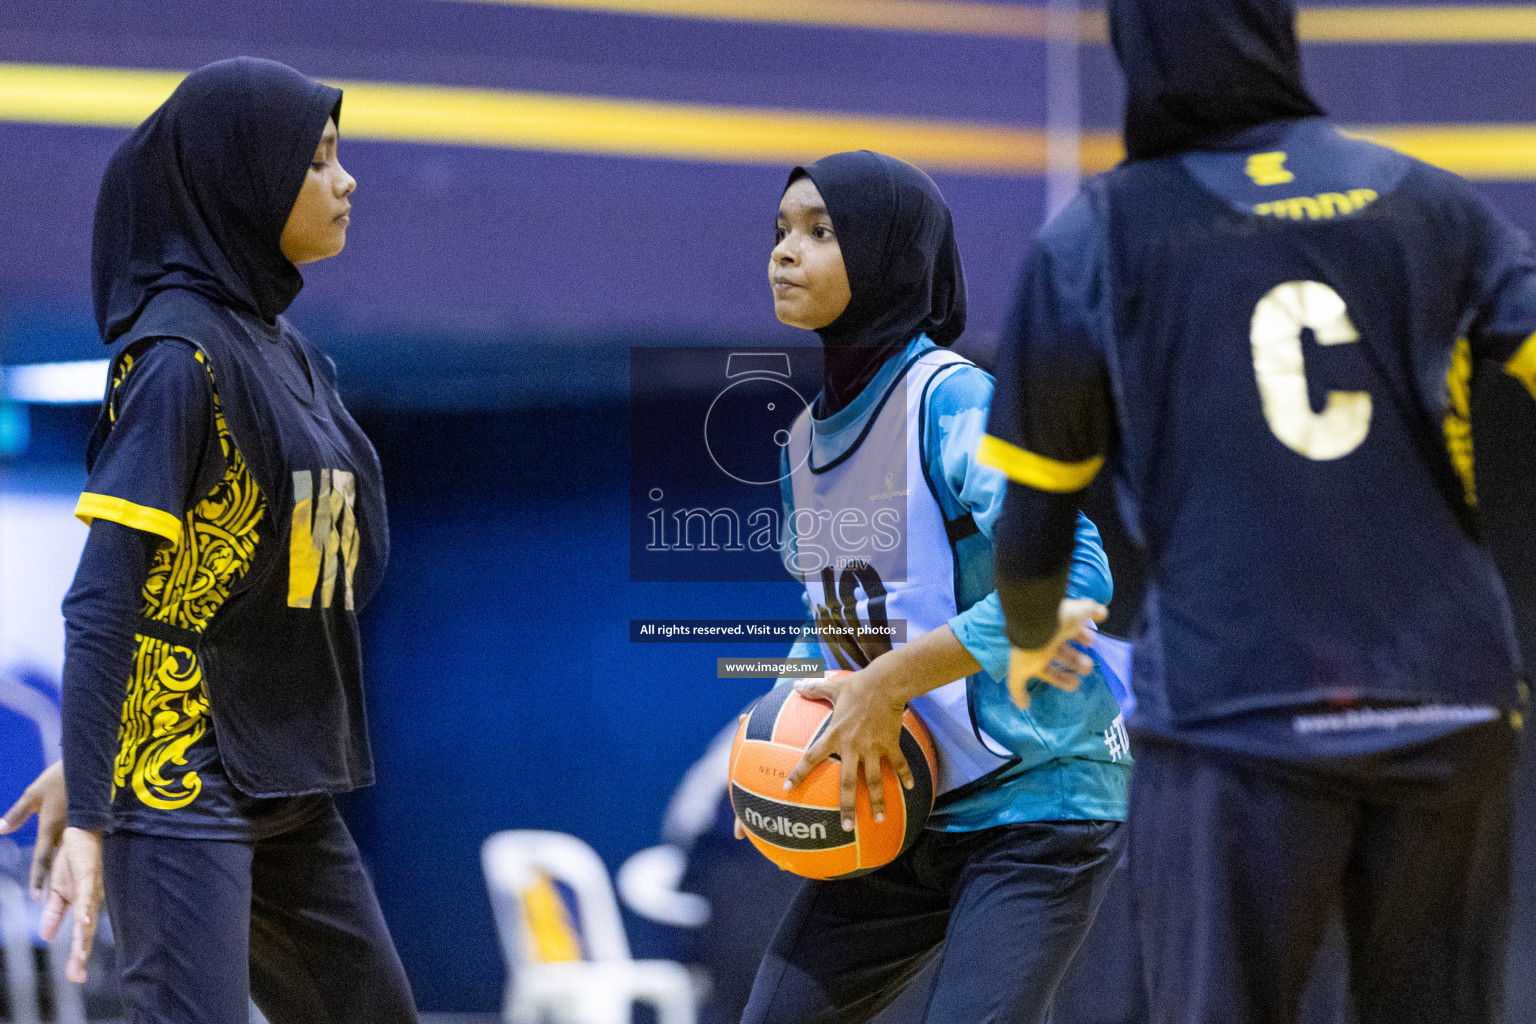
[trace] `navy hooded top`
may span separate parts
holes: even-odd
[[[1280,119],[1322,115],[1322,111],[1304,87],[1290,3],[1273,0],[1177,0],[1168,4],[1137,0],[1109,0],[1112,46],[1127,78],[1123,137],[1130,160],[1141,160],[1198,148],[1253,126]]]
[[[1304,92],[1288,0],[1112,0],[1112,32],[1128,86],[1126,164],[1089,182],[1071,206],[1045,230],[1026,259],[1000,348],[998,385],[981,454],[1014,480],[998,530],[999,586],[1015,645],[1036,648],[1051,634],[1077,498],[1104,467],[1112,473],[1125,520],[1148,557],[1148,594],[1136,638],[1134,726],[1194,736],[1276,728],[1261,752],[1381,749],[1496,717],[1522,700],[1510,607],[1476,524],[1468,381],[1474,359],[1497,360],[1536,393],[1536,273],[1527,241],[1455,176],[1335,131]],[[1300,737],[1304,713],[1408,704],[1417,718],[1338,716]]]
[[[103,409],[88,452],[89,477],[76,514],[96,526],[64,611],[71,631],[65,672],[66,756],[73,820],[105,828],[103,803],[111,801],[111,825],[193,837],[229,834],[220,819],[235,819],[247,832],[270,825],[273,798],[344,791],[373,781],[364,713],[356,613],[376,588],[387,560],[388,536],[380,468],[371,446],[338,397],[333,364],[281,316],[303,285],[299,272],[281,253],[280,238],[327,120],[340,115],[341,93],[274,62],[239,57],[195,71],[119,148],[108,164],[98,201],[92,263],[94,300],[103,340],[117,346]],[[115,656],[109,607],[122,607],[124,586],[137,606],[115,681],[101,669]],[[100,723],[104,706],[119,723],[109,778],[102,778]],[[108,555],[121,526],[153,540],[143,555],[119,541],[115,562]]]

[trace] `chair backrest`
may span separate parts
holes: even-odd
[[[29,671],[0,671],[0,811],[10,806],[41,771],[60,757],[61,711],[58,689],[41,676]],[[35,837],[35,820],[14,838],[28,845]]]
[[[679,891],[679,886],[687,870],[688,856],[681,848],[668,844],[661,844],[637,852],[626,859],[617,873],[615,881],[620,898],[629,909],[643,917],[675,928],[698,928],[707,923],[711,915],[711,908],[707,899],[695,893]]]
[[[512,830],[495,833],[484,842],[481,859],[501,943],[510,970],[539,964],[576,960],[606,962],[630,960],[631,954],[607,869],[592,847],[575,837],[562,833],[534,830]]]
[[[685,773],[671,797],[665,810],[662,825],[662,840],[685,851],[715,824],[721,800],[728,796],[731,752],[739,723],[733,715],[728,723],[718,732],[700,758]]]

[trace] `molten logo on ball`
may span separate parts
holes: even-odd
[[[827,839],[826,825],[820,822],[808,825],[804,822],[792,822],[783,816],[769,817],[762,814],[753,808],[747,807],[744,811],[745,822],[756,831],[787,836],[802,839],[810,838]]]
[[[779,867],[809,878],[845,878],[874,870],[894,859],[918,837],[933,804],[937,768],[931,737],[914,711],[905,711],[899,745],[915,780],[912,790],[904,790],[889,762],[881,765],[885,807],[884,820],[875,820],[865,779],[858,778],[852,831],[843,830],[839,793],[842,765],[835,759],[824,761],[793,789],[784,790],[782,780],[827,723],[833,707],[827,701],[804,696],[784,684],[761,697],[743,718],[731,750],[730,801],[752,844]]]

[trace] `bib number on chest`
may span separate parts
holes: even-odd
[[[353,472],[323,468],[319,473],[318,490],[312,471],[305,470],[293,472],[294,504],[290,535],[290,570],[288,607],[312,608],[318,585],[321,608],[330,608],[333,602],[339,568],[342,576],[344,608],[349,611],[354,610],[353,581],[358,562],[360,542],[355,511],[356,487]]]
[[[844,566],[838,575],[831,566],[820,569],[821,599],[813,609],[823,645],[833,656],[842,670],[864,669],[878,655],[892,650],[893,645],[886,609],[886,588],[877,571],[867,563],[853,562]],[[860,618],[858,590],[865,594],[865,619]]]

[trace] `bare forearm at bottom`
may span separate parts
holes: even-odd
[[[901,704],[943,685],[982,671],[982,666],[957,638],[949,625],[945,624],[913,639],[904,645],[874,659],[866,671],[876,676],[882,695]]]

